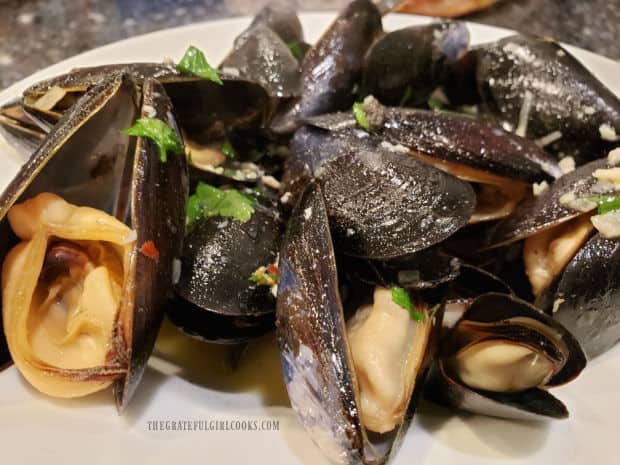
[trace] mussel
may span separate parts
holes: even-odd
[[[284,227],[284,223],[273,201],[259,197],[250,217],[246,222],[238,219],[213,216],[201,219],[191,226],[185,239],[180,278],[175,288],[178,298],[167,309],[167,317],[186,333],[207,341],[222,343],[241,343],[274,329],[277,282],[267,283],[252,279],[256,271],[263,267],[277,266],[277,256]]]
[[[369,258],[380,259],[399,257],[430,247],[448,237],[464,225],[472,215],[475,204],[474,192],[469,184],[400,152],[385,147],[362,131],[358,133],[338,133],[305,126],[297,131],[291,144],[292,156],[288,159],[283,188],[295,196],[311,178],[317,179],[323,191],[335,243],[340,253]]]
[[[180,257],[185,217],[184,210],[188,186],[185,158],[170,155],[164,162],[155,143],[142,137],[135,139],[120,133],[140,117],[157,117],[176,129],[170,101],[159,82],[146,79],[139,90],[131,76],[117,73],[94,86],[70,108],[0,197],[0,213],[2,217],[3,297],[2,307],[4,330],[11,355],[19,370],[36,389],[53,396],[72,397],[88,394],[113,384],[116,401],[120,411],[127,405],[142,375],[159,329],[165,304],[172,289],[176,265]]]
[[[394,302],[389,289],[377,288],[370,303],[357,310],[347,326],[340,298],[335,258],[330,234],[326,207],[320,186],[312,182],[304,192],[291,217],[280,253],[280,277],[277,306],[277,334],[280,345],[284,376],[291,403],[301,422],[321,450],[335,463],[384,463],[398,446],[411,419],[433,350],[435,329],[439,326],[440,310],[414,298],[421,319],[415,321],[407,311]]]
[[[302,64],[302,80],[303,92],[300,98],[287,109],[276,116],[271,126],[276,133],[291,133],[298,127],[300,118],[349,108],[354,100],[354,88],[361,75],[364,56],[374,39],[382,30],[381,15],[376,6],[369,0],[354,0],[341,11],[336,19],[318,41],[306,54]]]
[[[374,43],[366,55],[361,83],[361,95],[372,95],[385,105],[415,106],[426,103],[429,97],[442,81],[446,66],[456,61],[467,50],[469,35],[467,28],[463,23],[444,22],[429,25],[408,27],[388,33]]]
[[[566,418],[569,414],[564,404],[548,392],[548,388],[564,384],[577,377],[586,365],[586,358],[578,343],[568,331],[546,314],[513,296],[502,294],[485,294],[476,299],[471,306],[442,341],[436,366],[425,390],[426,397],[432,400],[467,411],[499,417],[521,419]]]
[[[546,148],[560,156],[573,156],[578,164],[603,156],[617,139],[616,133],[620,133],[620,100],[588,71],[570,52],[553,40],[528,36],[516,35],[476,49],[476,74],[478,89],[488,109],[509,124],[521,134],[533,139],[545,138],[555,134],[554,141]]]

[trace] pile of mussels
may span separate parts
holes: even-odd
[[[35,388],[52,396],[77,397],[112,386],[120,411],[127,405],[141,377],[164,315],[187,334],[215,343],[240,344],[275,330],[280,344],[283,372],[292,406],[315,443],[337,463],[383,463],[399,445],[420,397],[464,410],[501,417],[527,419],[568,417],[566,407],[547,390],[575,379],[589,359],[611,348],[620,337],[620,149],[614,149],[620,133],[620,101],[566,50],[551,40],[519,35],[471,48],[465,24],[446,21],[384,33],[380,10],[368,0],[350,2],[313,46],[306,44],[295,10],[268,5],[260,11],[217,69],[210,67],[199,50],[191,47],[180,62],[116,64],[77,69],[29,87],[18,100],[0,108],[1,133],[27,161],[0,198],[3,332],[0,366],[12,362]]]

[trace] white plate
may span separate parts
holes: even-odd
[[[314,465],[326,462],[298,424],[289,406],[281,377],[276,344],[272,337],[253,343],[234,374],[228,367],[226,349],[203,344],[185,337],[166,324],[143,381],[125,416],[117,416],[109,390],[81,400],[53,400],[38,394],[22,380],[14,367],[0,373],[0,463],[21,463],[46,465],[97,464],[250,464]],[[401,449],[393,461],[394,465],[458,464],[463,465],[507,464],[590,465],[619,463],[616,430],[620,416],[620,351],[620,346],[591,363],[575,382],[553,391],[568,405],[571,415],[569,420],[538,423],[511,422],[483,417],[462,415],[422,404]],[[159,61],[164,57],[180,57],[190,43],[202,48],[212,62],[217,63],[229,49],[235,36],[248,24],[249,19],[231,19],[156,32],[109,45],[77,56],[41,71],[0,93],[0,104],[18,96],[25,87],[43,78],[67,71],[74,66],[136,61]],[[218,421],[238,422],[279,420],[279,431],[149,431],[149,421]],[[612,91],[620,95],[620,65],[586,51],[570,48]],[[315,40],[334,15],[325,13],[308,13],[301,17],[309,42]],[[477,43],[495,40],[508,34],[507,30],[471,24],[472,42]],[[0,187],[16,173],[18,162],[5,154],[6,148],[0,147]],[[392,15],[385,19],[385,29],[390,30],[430,20],[426,18]]]

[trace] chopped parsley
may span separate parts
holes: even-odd
[[[597,197],[591,197],[587,199],[596,203],[598,208],[598,213],[599,215],[607,213],[616,210],[620,210],[620,196],[601,196]]]
[[[370,132],[370,127],[364,108],[364,104],[360,102],[356,102],[353,106],[353,112],[358,125],[366,131]]]
[[[197,76],[214,82],[220,85],[224,85],[219,75],[218,71],[209,64],[203,52],[194,46],[190,46],[176,67],[179,71]]]
[[[255,198],[241,193],[234,189],[223,190],[199,181],[195,193],[189,197],[186,212],[188,225],[193,224],[197,219],[218,216],[233,218],[243,222],[248,221],[254,212],[254,207],[257,202]]]
[[[129,128],[122,131],[125,135],[145,137],[150,139],[158,146],[160,153],[160,158],[163,162],[167,162],[167,153],[170,152],[179,155],[183,153],[183,145],[177,136],[176,132],[165,122],[159,119],[146,117],[140,118]]]
[[[259,267],[250,277],[249,280],[259,285],[273,286],[278,284],[279,277],[278,272],[278,267],[272,264],[266,267],[264,266]]]
[[[286,44],[293,55],[296,59],[300,60],[304,58],[304,54],[300,43],[296,41]]]
[[[234,148],[230,142],[226,141],[222,144],[221,148],[221,152],[227,157],[232,159],[236,158],[236,152]]]
[[[413,303],[410,298],[408,292],[404,288],[395,286],[391,288],[392,298],[393,302],[400,306],[408,311],[412,319],[419,322],[424,321],[424,315],[420,312],[417,311]]]

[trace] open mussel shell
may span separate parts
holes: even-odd
[[[489,293],[515,294],[510,286],[501,279],[493,274],[479,267],[466,263],[460,263],[458,274],[449,282],[449,286],[446,294],[445,309],[442,324],[444,328],[452,328],[468,309],[477,297]]]
[[[19,274],[27,271],[14,266],[18,248],[24,249],[24,244],[42,243],[45,256],[44,271],[28,271],[35,281],[33,285],[45,292],[46,281],[78,267],[91,260],[96,264],[105,256],[90,250],[123,250],[120,272],[105,260],[95,267],[119,277],[120,281],[112,287],[119,303],[101,309],[105,314],[95,314],[82,329],[84,338],[99,332],[99,325],[110,323],[110,339],[103,342],[104,360],[100,366],[82,365],[68,356],[61,365],[47,364],[47,351],[40,352],[42,369],[52,385],[43,384],[34,386],[50,394],[65,397],[87,394],[113,383],[119,411],[126,407],[144,370],[163,316],[163,305],[172,287],[173,261],[179,257],[184,223],[184,208],[188,185],[184,157],[171,156],[167,162],[161,161],[156,144],[141,138],[134,139],[121,133],[140,115],[153,114],[176,127],[171,115],[171,105],[162,87],[154,81],[145,81],[141,95],[130,76],[116,74],[93,87],[69,110],[5,191],[0,199],[0,213],[3,217],[2,228],[8,233],[2,235],[3,276],[6,288],[3,297],[4,330],[13,337],[20,337],[14,313],[17,302],[10,297],[15,283],[25,283]],[[35,223],[15,223],[22,233],[38,221],[43,225],[50,218],[58,218],[50,227],[54,237],[48,238],[44,230],[36,230],[30,242],[22,242],[10,252],[11,259],[3,260],[7,251],[17,240],[7,225],[6,212],[18,201],[19,210],[9,214],[13,223],[21,216],[26,220],[33,215]],[[26,346],[21,343],[10,347],[16,361],[22,357]],[[81,314],[70,307],[66,319],[77,318]],[[98,299],[82,303],[78,305],[98,305]],[[64,213],[75,212],[62,221],[58,220]],[[104,294],[105,286],[98,286],[96,291]],[[88,361],[88,353],[81,352],[82,356]],[[37,354],[31,346],[27,353]]]
[[[426,102],[445,72],[444,68],[448,64],[456,61],[467,49],[469,41],[469,33],[464,23],[443,22],[429,25],[408,27],[388,33],[374,43],[366,56],[361,84],[361,95],[372,95],[385,105],[420,105]]]
[[[354,342],[348,338],[338,284],[335,256],[330,234],[327,213],[320,187],[313,182],[308,187],[294,210],[281,248],[279,265],[280,273],[277,309],[277,333],[280,346],[284,378],[292,405],[300,421],[320,449],[335,463],[349,464],[358,463],[384,463],[398,446],[411,419],[433,349],[430,327],[437,328],[437,313],[426,317],[424,342],[420,348],[422,358],[414,371],[399,408],[400,414],[386,433],[370,433],[362,423],[365,407],[360,379],[355,372],[355,366],[360,363],[353,351]],[[407,320],[411,317],[401,308]]]
[[[547,392],[547,388],[564,384],[577,377],[586,365],[586,358],[578,342],[561,324],[528,303],[510,295],[490,293],[477,298],[463,316],[443,340],[438,360],[425,392],[428,398],[437,402],[475,413],[507,418],[523,419],[566,418],[569,412],[562,403]]]
[[[459,229],[469,220],[475,205],[474,191],[469,184],[405,154],[388,149],[362,131],[358,133],[334,133],[311,127],[304,127],[297,131],[291,144],[292,156],[288,162],[284,188],[296,191],[309,179],[315,178],[322,187],[335,243],[339,253],[368,258],[383,259],[405,256],[439,243]]]
[[[135,276],[131,285],[132,293],[129,298],[133,301],[133,310],[124,322],[125,339],[129,352],[129,363],[127,376],[118,382],[115,391],[117,404],[121,410],[127,406],[144,372],[149,357],[153,349],[164,314],[164,308],[171,295],[175,278],[175,265],[181,258],[185,219],[185,207],[189,187],[186,163],[183,156],[171,154],[165,162],[160,159],[158,146],[147,138],[138,138],[132,168],[130,200],[131,204],[130,224],[137,233],[137,246],[141,248],[135,254]],[[177,137],[181,138],[173,113],[172,104],[161,84],[148,78],[143,84],[141,117],[154,117],[164,121],[175,130]],[[154,257],[142,250],[149,243],[154,245],[158,255]]]
[[[204,133],[215,127],[221,126],[260,127],[270,117],[271,105],[269,95],[260,84],[246,80],[238,76],[221,74],[223,85],[198,77],[181,73],[174,66],[160,63],[123,63],[76,69],[68,73],[37,83],[24,91],[24,102],[35,101],[57,88],[80,95],[112,74],[130,74],[139,86],[148,78],[155,79],[162,83],[173,104],[179,125],[191,135]]]
[[[186,333],[207,341],[223,343],[242,342],[261,335],[273,329],[275,318],[275,295],[270,286],[254,283],[249,279],[259,267],[276,263],[284,225],[274,204],[262,200],[256,207],[250,219],[245,222],[232,218],[218,217],[203,218],[191,227],[185,239],[180,279],[176,286],[177,300],[168,307],[167,314],[170,320]]]
[[[557,284],[553,305],[552,316],[570,331],[582,346],[588,358],[593,358],[608,350],[620,341],[620,242],[596,235],[585,244],[567,265]]]
[[[476,49],[477,65],[476,73],[479,91],[490,110],[517,128],[524,107],[529,107],[527,114],[527,138],[541,138],[558,131],[562,137],[547,148],[553,151],[574,156],[579,163],[600,157],[611,148],[609,143],[601,138],[599,131],[603,124],[620,133],[620,100],[598,80],[577,60],[568,51],[552,40],[520,35],[515,35]]]
[[[382,30],[381,15],[375,5],[369,0],[354,0],[346,6],[317,42],[306,54],[302,63],[302,96],[275,117],[271,126],[275,132],[284,134],[291,133],[298,127],[301,118],[350,108],[354,100],[354,88],[361,76],[364,57],[370,45]]]
[[[608,168],[607,158],[588,163],[561,177],[539,196],[535,196],[522,202],[511,215],[500,222],[492,230],[489,236],[488,245],[496,246],[508,244],[517,241],[566,222],[582,215],[587,212],[579,211],[562,204],[560,198],[566,194],[574,193],[576,198],[597,194],[592,191],[598,180],[592,176],[595,170]]]
[[[480,174],[468,173],[467,168],[518,181],[531,182],[561,177],[562,173],[555,160],[541,149],[533,142],[482,121],[463,115],[417,109],[385,107],[373,103],[372,110],[368,116],[378,123],[372,129],[373,135],[403,149],[408,149],[412,154],[440,168],[473,181],[484,181]],[[347,131],[357,127],[356,120],[352,112],[322,115],[304,119],[309,124],[331,131]],[[486,182],[498,182],[491,179]],[[457,165],[452,168],[449,164]]]

